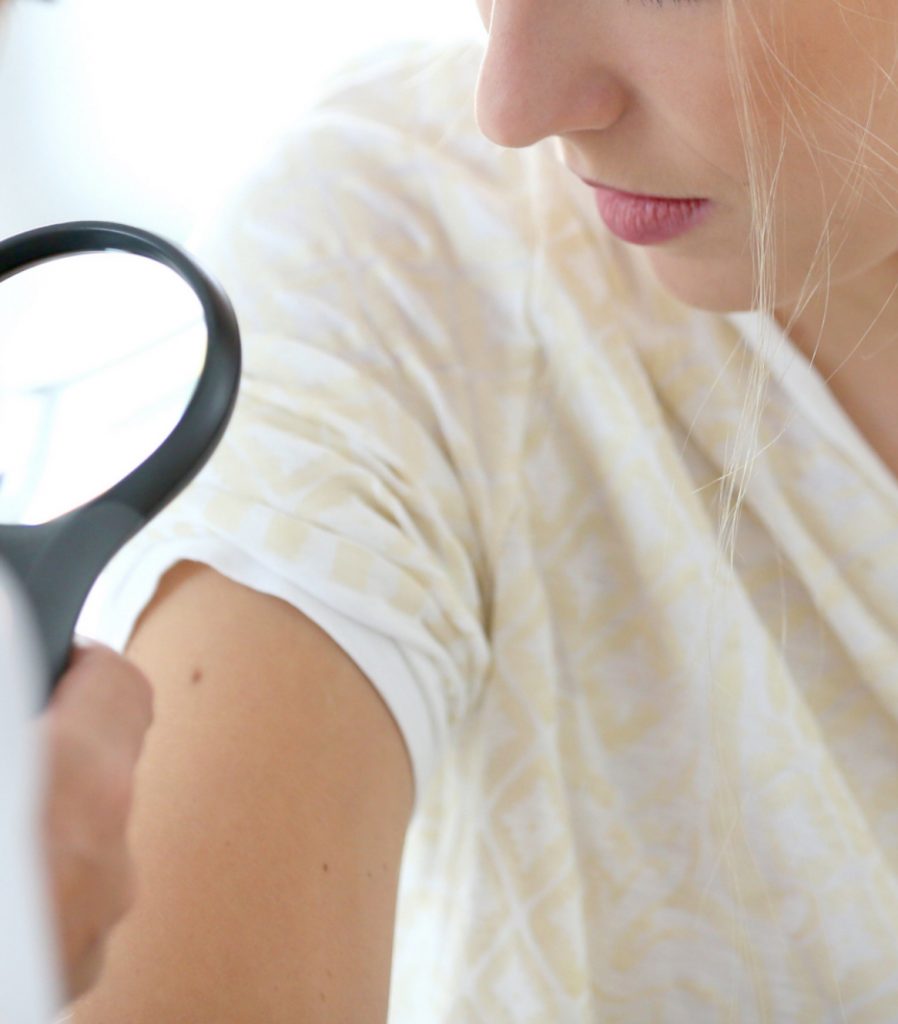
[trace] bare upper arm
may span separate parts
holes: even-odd
[[[137,870],[138,894],[133,910],[111,935],[104,971],[96,988],[76,1004],[76,1024],[294,1024],[298,1021],[383,1021],[386,1013],[398,868],[412,801],[412,775],[404,744],[390,712],[360,670],[325,633],[286,603],[235,584],[205,566],[182,562],[167,575],[137,628],[128,651],[154,684],[155,716],[139,767],[129,836]]]

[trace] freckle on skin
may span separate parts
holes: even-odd
[[[203,677],[203,672],[201,668],[198,667],[193,670],[191,677],[191,682],[195,684],[199,683]]]
[[[326,874],[329,870],[329,866],[325,861],[322,865],[322,869]]]

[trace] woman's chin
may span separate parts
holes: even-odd
[[[718,259],[683,254],[657,247],[647,250],[647,256],[657,280],[670,295],[685,305],[710,312],[729,312],[752,309],[751,267],[726,266]]]

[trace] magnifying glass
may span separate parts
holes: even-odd
[[[86,221],[53,225],[26,232],[0,243],[0,551],[32,604],[50,675],[47,702],[67,663],[77,619],[94,582],[115,553],[193,479],[217,446],[236,403],[241,363],[239,329],[232,306],[220,286],[179,246],[144,230],[117,223]]]

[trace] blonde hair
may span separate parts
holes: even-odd
[[[759,446],[759,429],[769,381],[768,358],[777,336],[773,328],[777,275],[777,245],[775,199],[786,146],[787,125],[792,125],[810,153],[819,152],[805,129],[807,107],[821,106],[857,146],[842,187],[854,191],[854,199],[860,200],[859,183],[875,176],[869,159],[872,140],[883,145],[887,172],[896,173],[896,165],[888,159],[892,149],[886,141],[875,137],[870,129],[876,101],[888,85],[897,86],[891,72],[898,61],[898,16],[892,18],[894,60],[890,69],[881,68],[872,54],[870,64],[888,80],[877,95],[876,77],[871,72],[871,94],[865,123],[860,123],[832,106],[826,99],[808,88],[784,61],[755,19],[751,3],[744,0],[723,0],[727,67],[746,159],[751,206],[751,239],[753,274],[752,309],[761,312],[757,358],[747,358],[746,397],[732,441],[723,480],[719,525],[722,551],[732,566],[739,516],[754,465],[764,450]],[[768,147],[765,134],[759,130],[759,114],[751,71],[746,65],[745,32],[753,32],[767,58],[765,67],[779,73],[789,86],[788,92],[772,74],[768,80],[756,82],[764,94],[773,85],[783,103],[778,145]],[[828,303],[834,258],[830,211],[825,223],[813,258],[808,266],[793,313],[782,327],[786,334],[822,286],[824,303]],[[858,0],[859,9],[845,7],[840,0],[828,0],[843,12],[872,18],[876,0]]]

